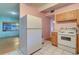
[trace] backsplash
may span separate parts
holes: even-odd
[[[77,24],[75,22],[65,23],[61,22],[63,23],[56,23],[55,25],[55,29],[57,32],[65,28],[77,28]]]

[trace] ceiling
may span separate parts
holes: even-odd
[[[74,3],[59,3],[47,9],[43,10],[45,12],[49,12],[54,11],[63,7],[68,6]]]
[[[26,3],[26,4],[34,7],[38,7],[38,8],[43,6],[49,3]]]
[[[19,18],[19,4],[17,3],[0,3],[0,16],[12,17]]]
[[[30,6],[37,7],[38,9],[41,9],[38,11],[46,13],[46,12],[50,12],[51,10],[56,10],[65,6],[67,6],[73,4],[73,3],[26,3],[26,5],[30,5]],[[40,10],[41,10],[41,11]]]

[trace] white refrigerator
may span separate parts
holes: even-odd
[[[40,49],[42,46],[42,22],[41,18],[35,16],[29,15],[27,15],[23,17],[20,19],[20,50],[23,54],[27,55],[31,54],[36,51]]]

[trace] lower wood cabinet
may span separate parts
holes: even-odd
[[[77,36],[77,42],[76,40],[77,44],[77,52],[79,55],[79,33]]]
[[[57,32],[52,32],[51,35],[51,41],[52,45],[57,46],[58,46],[57,34]]]

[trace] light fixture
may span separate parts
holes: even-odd
[[[13,15],[17,15],[17,13],[13,11],[8,12]]]
[[[17,26],[20,26],[18,25],[20,24],[16,23]]]

